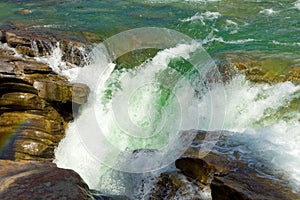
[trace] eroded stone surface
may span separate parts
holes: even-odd
[[[90,194],[88,186],[84,182],[79,175],[72,170],[58,168],[54,163],[44,162],[25,162],[27,161],[17,162],[5,160],[0,160],[0,199],[4,200],[13,199],[75,199],[93,199],[92,195]]]

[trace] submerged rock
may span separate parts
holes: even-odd
[[[217,55],[221,63],[229,63],[230,67],[229,68],[225,66],[225,68],[221,65],[220,70],[221,74],[226,74],[244,73],[249,80],[255,83],[262,83],[275,84],[281,82],[290,81],[298,86],[300,83],[300,63],[297,61],[292,61],[288,59],[281,58],[276,55],[265,57],[257,55],[253,56],[249,55],[245,53],[233,52],[235,53],[224,53],[220,55]]]
[[[83,181],[79,175],[72,170],[66,169],[61,169],[57,167],[54,163],[44,162],[27,162],[25,161],[19,162],[4,160],[0,160],[0,199],[4,200],[13,199],[83,199],[94,199],[89,191],[87,184]]]

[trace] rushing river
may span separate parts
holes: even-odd
[[[190,129],[215,130],[223,129],[237,133],[227,133],[229,142],[242,144],[244,148],[236,150],[246,155],[241,158],[251,163],[252,157],[264,161],[271,168],[284,176],[294,191],[299,192],[300,184],[300,113],[299,109],[300,87],[288,82],[273,84],[254,84],[248,81],[244,75],[237,75],[227,84],[211,84],[209,92],[203,89],[201,83],[189,85],[189,81],[180,83],[172,92],[162,89],[156,83],[160,80],[168,80],[168,76],[163,72],[159,80],[156,75],[171,66],[171,62],[180,56],[187,59],[202,46],[212,57],[230,52],[232,54],[238,53],[269,58],[268,67],[287,69],[300,66],[300,1],[292,0],[277,1],[273,0],[115,0],[65,1],[54,0],[44,1],[32,0],[26,1],[8,0],[0,2],[0,23],[5,24],[9,21],[30,27],[71,33],[92,32],[106,39],[120,32],[135,28],[150,27],[158,27],[176,30],[194,39],[191,43],[163,49],[153,58],[135,69],[123,70],[114,70],[115,66],[101,45],[97,44],[89,58],[91,62],[83,68],[65,70],[59,69],[61,56],[58,48],[48,61],[56,71],[69,77],[70,81],[86,83],[92,90],[88,103],[82,107],[77,118],[69,126],[66,137],[60,144],[56,152],[56,162],[59,166],[73,169],[79,173],[91,188],[118,194],[132,195],[133,187],[139,180],[132,179],[121,180],[120,176],[112,173],[111,168],[125,170],[117,164],[120,160],[120,153],[137,149],[166,149],[175,154],[174,146],[180,146],[182,141],[177,142],[175,131]],[[88,138],[97,128],[88,125],[94,119],[104,131],[98,147],[92,148],[99,153],[96,160],[81,139],[83,132]],[[221,86],[227,99],[219,105],[225,110],[222,124],[210,124],[213,112],[217,112],[220,107],[212,112],[211,98],[217,97]],[[163,124],[168,126],[159,130],[165,135],[159,134],[147,139],[137,139],[135,134],[130,132],[131,125],[115,123],[125,117],[139,126],[146,137],[149,129],[154,132]],[[135,91],[128,96],[126,110],[122,105],[122,97],[118,97],[118,91],[129,92],[132,86],[136,86]],[[146,158],[138,158],[133,164],[122,160],[122,165],[134,165],[151,172],[152,167],[145,169],[144,163]],[[153,157],[148,165],[161,170],[155,163],[165,159],[164,154]],[[117,151],[110,151],[110,146],[102,142],[103,137],[116,147]],[[190,91],[191,87],[199,92],[198,96]],[[27,14],[21,13],[22,8],[30,10]],[[180,67],[181,63],[176,61],[173,68]],[[145,82],[146,78],[150,84],[138,85]],[[144,197],[142,193],[134,196]],[[95,138],[91,136],[91,144]],[[101,77],[95,76],[101,72]],[[124,126],[130,130],[124,131]],[[155,109],[154,113],[147,112]],[[195,114],[195,110],[202,111]]]

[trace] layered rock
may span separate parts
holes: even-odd
[[[15,48],[18,53],[24,55],[31,57],[44,56],[51,55],[56,48],[60,48],[62,56],[62,61],[79,66],[84,66],[87,62],[86,58],[92,46],[84,37],[78,37],[70,39],[70,37],[65,35],[53,34],[49,32],[37,30],[23,29],[18,28],[13,25],[9,25],[0,27],[0,42],[5,43],[10,47]]]
[[[88,186],[84,182],[79,175],[72,170],[64,169],[57,168],[54,163],[44,162],[29,162],[25,161],[19,162],[4,160],[0,160],[0,199],[4,200],[13,199],[75,199],[94,199],[92,195],[89,191]]]
[[[64,136],[67,124],[73,117],[72,105],[78,105],[86,103],[89,91],[88,87],[82,84],[70,84],[67,79],[53,72],[51,68],[45,63],[38,62],[34,59],[26,56],[46,55],[51,51],[52,39],[35,36],[29,36],[29,34],[22,31],[4,29],[6,30],[1,32],[2,38],[2,42],[6,42],[0,49],[0,124],[1,128],[0,133],[0,158],[4,159],[31,160],[46,160],[51,161],[54,156],[54,150],[60,141]],[[39,50],[31,55],[20,51],[21,48],[34,52],[33,41],[39,41],[42,46]],[[7,45],[13,47],[23,55],[16,55],[14,49],[9,49],[4,46]],[[80,64],[75,61],[77,58],[70,58],[73,64]],[[65,55],[70,54],[69,49],[66,49]]]

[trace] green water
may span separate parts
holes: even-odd
[[[209,1],[140,0],[95,0],[85,1],[81,0],[67,1],[52,0],[46,1],[31,0],[27,1],[10,0],[0,1],[0,24],[6,24],[10,22],[28,27],[44,26],[45,29],[50,29],[76,32],[87,31],[98,34],[104,39],[122,31],[133,28],[150,26],[171,28],[186,34],[195,39],[205,42],[204,46],[210,54],[228,51],[242,50],[243,51],[253,51],[267,54],[280,55],[296,61],[300,47],[300,10],[295,7],[295,0],[280,0],[282,1],[268,0],[261,1],[255,0],[231,0]],[[18,12],[22,9],[28,9],[32,11],[29,15]],[[217,17],[209,16],[209,12],[218,14]],[[196,20],[186,20],[192,16],[196,16]],[[271,9],[275,12],[269,14],[267,9]]]

